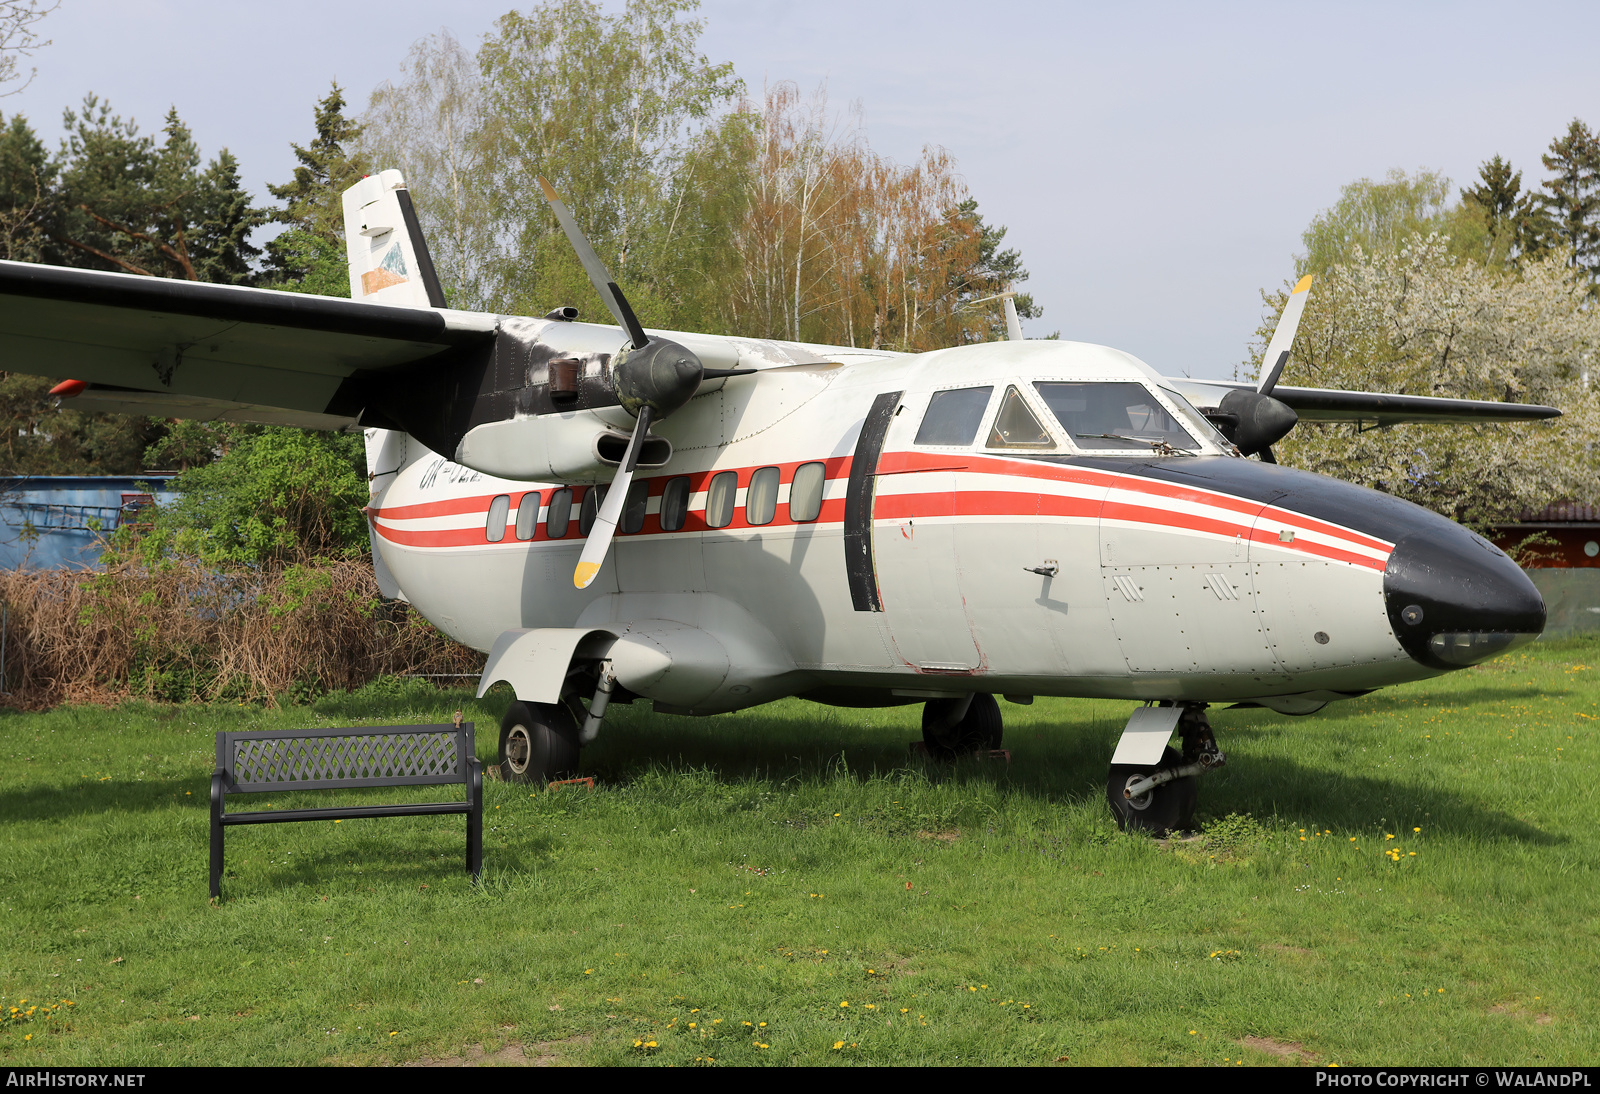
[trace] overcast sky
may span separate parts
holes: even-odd
[[[1227,376],[1241,360],[1261,314],[1260,291],[1289,279],[1301,230],[1352,179],[1426,166],[1468,185],[1483,160],[1500,153],[1533,183],[1545,176],[1538,157],[1575,116],[1600,126],[1600,4],[1411,3],[1284,4],[875,2],[871,0],[706,0],[704,50],[712,61],[731,61],[750,87],[791,78],[808,90],[824,81],[835,104],[861,103],[873,148],[906,163],[927,143],[950,149],[988,221],[1005,225],[1033,278],[1025,284],[1046,311],[1027,331],[1122,347],[1170,375]],[[29,88],[0,102],[0,113],[25,113],[49,144],[60,139],[60,113],[92,90],[152,132],[175,105],[208,158],[225,145],[239,157],[247,186],[264,201],[265,183],[286,181],[295,165],[289,144],[311,139],[313,106],[336,78],[359,108],[373,87],[394,74],[413,41],[445,26],[471,46],[510,5],[507,0],[227,3],[210,0],[66,0],[41,26],[53,43],[26,62],[39,70]]]

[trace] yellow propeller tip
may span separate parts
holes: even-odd
[[[1292,293],[1297,294],[1309,291],[1314,279],[1314,275],[1308,274],[1301,278],[1296,284]]]
[[[558,194],[554,188],[544,177],[538,175],[537,180],[547,200],[552,202],[560,200]]]
[[[574,574],[574,584],[576,588],[581,589],[587,588],[592,582],[600,569],[600,564],[580,561],[577,565]]]

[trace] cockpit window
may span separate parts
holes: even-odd
[[[1145,386],[1134,382],[1039,382],[1034,385],[1047,405],[1078,447],[1088,450],[1122,451],[1130,454],[1157,448],[1197,450],[1201,447],[1194,438]]]
[[[1053,449],[1057,444],[1030,409],[1016,386],[1009,386],[1007,390],[986,444],[987,448],[1008,448]]]
[[[968,446],[974,441],[992,393],[991,386],[938,391],[932,396],[914,441],[918,445],[947,445]]]

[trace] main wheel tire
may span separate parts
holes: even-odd
[[[923,744],[934,759],[947,762],[1001,747],[1003,724],[997,701],[990,694],[974,694],[964,716],[955,725],[946,727],[942,725],[954,706],[963,701],[959,698],[931,700],[925,704],[922,719]]]
[[[1124,797],[1124,789],[1134,781],[1156,772],[1182,766],[1182,756],[1169,746],[1156,767],[1111,764],[1107,784],[1107,800],[1120,828],[1126,830],[1146,831],[1159,838],[1189,827],[1196,809],[1198,794],[1197,777],[1192,775],[1170,781],[1134,800]]]
[[[578,729],[569,710],[559,705],[524,703],[519,701],[512,704],[502,721],[499,742],[499,761],[502,778],[507,782],[544,785],[554,780],[571,777],[577,768],[579,753]]]

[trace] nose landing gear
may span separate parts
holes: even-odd
[[[1188,827],[1192,822],[1198,799],[1197,775],[1223,766],[1227,757],[1219,750],[1205,714],[1205,703],[1136,709],[1114,758],[1132,762],[1112,762],[1107,779],[1107,800],[1120,829],[1146,831],[1160,838]],[[1174,729],[1181,739],[1181,752],[1165,744]]]

